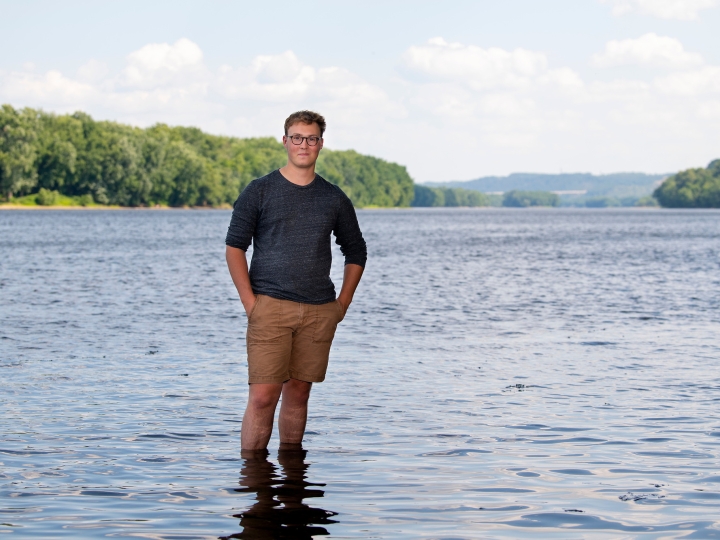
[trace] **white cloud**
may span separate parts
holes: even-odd
[[[230,98],[242,98],[270,102],[286,102],[304,98],[316,80],[316,70],[311,66],[304,65],[291,50],[278,55],[262,55],[255,58],[249,66],[244,66],[234,69],[229,66],[223,66],[218,77],[215,82],[215,87],[218,92]]]
[[[337,67],[319,68],[316,77],[316,87],[312,91],[317,94],[317,98],[326,102],[334,102],[339,106],[380,108],[383,114],[403,115],[403,111],[395,104],[381,88],[365,81],[360,77],[346,69]]]
[[[97,91],[92,85],[65,77],[62,73],[56,70],[51,70],[41,75],[26,71],[20,72],[11,72],[5,75],[0,82],[0,95],[2,99],[14,101],[21,100],[27,103],[40,104],[46,106],[63,108],[67,105],[79,104],[85,101],[96,99]]]
[[[543,148],[564,170],[586,170],[594,164],[601,170],[644,170],[661,172],[672,169],[679,155],[674,149],[693,141],[693,153],[707,152],[711,145],[708,136],[717,125],[717,101],[712,94],[720,83],[720,76],[714,68],[703,67],[703,57],[686,51],[678,40],[648,34],[638,39],[610,42],[603,53],[594,57],[594,64],[603,66],[636,65],[661,66],[672,71],[666,77],[653,80],[643,73],[614,80],[584,80],[570,67],[554,67],[544,53],[518,49],[513,51],[447,42],[437,38],[423,45],[410,47],[402,57],[401,71],[405,76],[411,118],[427,117],[427,123],[442,130],[447,155],[464,150],[468,162],[486,163],[503,159],[518,170],[517,161],[534,154],[536,163],[544,162]],[[408,157],[432,169],[433,154]],[[701,99],[688,99],[693,94]]]
[[[567,95],[576,94],[584,89],[585,85],[580,76],[572,69],[566,67],[549,70],[544,74],[537,81],[544,85],[548,85]]]
[[[275,84],[292,83],[303,79],[309,82],[313,80],[314,71],[311,67],[303,65],[302,63],[292,51],[287,51],[281,54],[273,56],[269,55],[264,55],[258,56],[252,61],[252,66],[257,82],[261,84]]]
[[[654,16],[663,19],[688,20],[697,20],[699,11],[717,6],[719,0],[599,0],[603,3],[610,3],[614,6],[612,12],[616,17],[630,13],[637,13]]]
[[[439,83],[460,85],[475,92],[522,92],[542,87],[552,87],[554,91],[572,93],[582,88],[583,83],[578,74],[568,67],[549,69],[545,53],[518,48],[512,51],[496,48],[485,49],[472,45],[446,42],[443,38],[433,38],[423,45],[409,47],[402,57],[401,69],[404,75],[414,83]],[[509,111],[508,107],[500,107]]]
[[[720,95],[720,66],[707,66],[698,70],[673,73],[655,80],[655,85],[658,90],[665,94],[684,96],[696,96],[704,94],[713,94]]]
[[[124,67],[112,73],[104,62],[90,60],[80,67],[74,77],[52,70],[42,74],[29,69],[7,73],[0,72],[0,102],[8,102],[21,106],[39,107],[59,112],[85,111],[97,116],[139,125],[148,125],[158,122],[195,125],[216,132],[247,136],[277,133],[289,111],[305,108],[314,108],[358,125],[383,122],[389,118],[400,118],[405,114],[402,105],[390,99],[382,89],[369,83],[347,69],[335,66],[317,67],[305,64],[291,50],[277,55],[258,55],[246,66],[223,66],[214,72],[205,65],[201,48],[188,39],[181,39],[173,44],[163,43],[149,44],[127,55]]]
[[[637,103],[651,98],[651,85],[646,82],[637,80],[626,80],[620,79],[607,82],[603,81],[595,81],[587,86],[587,90],[578,101],[590,103],[625,103],[632,102]]]
[[[531,78],[547,70],[547,57],[542,53],[518,48],[512,51],[495,48],[484,49],[473,45],[465,45],[458,43],[448,43],[441,37],[431,39],[424,45],[410,47],[403,55],[402,62],[406,73],[418,75],[431,80],[444,80],[464,82],[476,89],[481,90],[502,87],[516,88],[528,85]]]
[[[498,48],[483,48],[473,45],[450,43],[441,38],[435,38],[422,45],[409,47],[402,57],[401,71],[406,79],[409,105],[418,117],[430,117],[432,121],[444,127],[444,136],[456,146],[462,147],[472,141],[475,146],[471,153],[490,148],[525,152],[537,145],[545,131],[569,131],[578,121],[577,115],[557,104],[575,95],[584,93],[584,83],[577,73],[568,67],[551,68],[545,53],[518,48],[511,51]]]
[[[416,86],[411,86],[409,104],[414,108],[442,119],[446,122],[473,122],[478,111],[478,103],[471,91],[460,86],[446,83],[432,83]]]
[[[80,67],[77,72],[79,79],[88,82],[96,82],[105,78],[109,73],[109,68],[105,63],[92,59]]]
[[[493,117],[509,119],[523,117],[527,125],[533,124],[528,117],[541,114],[536,105],[537,98],[559,95],[569,95],[582,91],[584,85],[577,73],[567,67],[551,69],[545,53],[518,48],[512,51],[496,48],[485,49],[472,45],[449,43],[442,38],[433,38],[423,45],[409,47],[402,57],[402,70],[411,85],[411,103],[415,106],[441,116],[459,121],[473,122],[480,118]],[[485,130],[486,122],[479,130]]]
[[[700,104],[698,108],[698,117],[705,119],[717,121],[720,124],[720,99],[705,102]]]
[[[449,43],[439,38],[407,48],[400,60],[399,76],[375,85],[344,66],[312,65],[290,50],[274,55],[259,55],[241,65],[208,69],[200,46],[188,40],[148,45],[127,55],[124,65],[111,70],[101,59],[88,61],[74,73],[53,70],[42,72],[30,65],[16,71],[0,71],[0,102],[61,112],[85,111],[96,117],[145,126],[161,121],[175,125],[194,125],[211,132],[245,136],[279,135],[288,112],[302,108],[316,109],[328,117],[327,145],[331,148],[351,148],[405,164],[418,181],[471,178],[483,174],[502,174],[518,170],[551,171],[563,170],[624,170],[669,171],[697,155],[702,163],[715,151],[720,119],[720,67],[698,64],[699,57],[685,51],[677,41],[652,35],[610,46],[595,61],[609,65],[628,63],[666,66],[670,71],[654,79],[644,71],[613,80],[584,78],[568,66],[555,66],[543,52],[524,49],[483,48],[472,44]]]
[[[333,113],[348,121],[364,124],[390,117],[400,117],[404,115],[403,107],[390,99],[382,89],[369,83],[347,69],[336,67],[324,67],[318,68],[305,64],[290,50],[278,55],[264,55],[256,57],[249,66],[234,68],[225,65],[221,68],[213,86],[217,93],[234,101],[249,100],[265,107],[301,108],[312,107]]]
[[[694,67],[704,63],[700,54],[686,52],[680,40],[652,33],[648,33],[636,39],[614,40],[608,42],[603,53],[594,55],[592,60],[594,65],[600,67],[610,67],[631,65],[673,68],[685,68]]]
[[[140,49],[131,53],[127,58],[127,65],[123,71],[122,83],[128,86],[146,88],[175,83],[179,80],[196,79],[203,76],[203,54],[199,46],[186,38],[182,38],[171,45],[167,43],[154,43],[146,45]]]

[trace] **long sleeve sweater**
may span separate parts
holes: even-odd
[[[311,304],[322,304],[336,300],[336,292],[330,274],[332,260],[331,245],[331,233],[335,237],[347,264],[355,264],[365,267],[367,250],[352,203],[340,188],[328,182],[318,175],[307,186],[299,186],[289,181],[277,170],[252,182],[243,190],[235,204],[225,244],[246,251],[252,242],[254,246],[250,270],[250,281],[255,294],[263,294],[276,298]]]

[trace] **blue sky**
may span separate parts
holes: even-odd
[[[0,0],[0,102],[19,107],[29,106],[57,112],[83,110],[97,117],[145,126],[158,122],[197,126],[214,133],[242,136],[280,136],[284,117],[298,108],[313,108],[327,116],[326,147],[355,150],[405,164],[416,181],[458,180],[515,172],[667,172],[704,165],[720,155],[720,0],[528,0],[431,2],[396,0],[356,2],[334,1],[253,2],[227,1],[19,2]]]

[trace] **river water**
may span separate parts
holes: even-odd
[[[0,211],[0,532],[12,537],[71,538],[307,538],[324,535],[339,538],[720,538],[720,215],[719,211],[440,209],[358,211],[369,249],[368,268],[348,316],[337,331],[327,382],[314,386],[304,454],[278,455],[275,433],[268,458],[244,461],[239,457],[239,431],[246,395],[245,316],[225,268],[223,240],[230,214],[226,211]],[[332,270],[339,284],[340,265]]]

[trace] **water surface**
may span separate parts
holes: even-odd
[[[275,433],[268,458],[244,461],[239,457],[239,430],[246,394],[245,315],[225,269],[223,240],[229,211],[0,211],[0,533],[26,537],[244,538],[330,536],[340,538],[635,538],[720,538],[720,245],[720,211],[420,209],[358,212],[371,258],[351,311],[336,336],[327,382],[314,387],[304,455],[278,456]],[[341,267],[332,270],[339,284]]]

